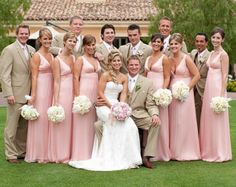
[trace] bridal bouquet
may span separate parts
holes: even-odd
[[[211,100],[210,107],[210,109],[211,107],[214,112],[220,114],[218,113],[224,112],[229,106],[230,108],[229,101],[232,99],[223,97],[217,96],[219,97],[213,97]]]
[[[189,94],[189,87],[182,81],[177,81],[177,82],[173,84],[172,89],[172,94],[174,98],[182,102],[184,102],[188,96]]]
[[[123,121],[127,118],[131,116],[132,112],[132,111],[128,104],[123,102],[118,102],[114,104],[111,107],[111,111],[113,116],[119,121]]]
[[[162,107],[166,107],[171,103],[172,99],[172,94],[170,90],[168,89],[161,89],[163,88],[159,89],[153,94],[153,98],[156,104],[156,105],[160,106],[159,105]]]
[[[73,107],[72,111],[75,113],[78,113],[83,115],[84,114],[88,112],[89,112],[90,108],[91,108],[92,104],[90,100],[87,96],[81,96],[83,95],[75,97],[73,103]]]
[[[24,105],[20,108],[21,110],[21,115],[24,119],[29,120],[36,120],[39,116],[39,114],[37,110],[31,105]]]
[[[53,122],[54,123],[58,123],[62,122],[65,118],[65,114],[64,110],[62,106],[51,106],[47,111],[47,113],[49,121]]]

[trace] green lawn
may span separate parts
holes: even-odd
[[[210,186],[219,187],[236,186],[235,178],[236,176],[236,114],[236,101],[231,101],[230,117],[232,146],[233,150],[233,160],[225,163],[209,163],[201,161],[181,162],[176,161],[164,162],[155,162],[155,169],[152,170],[144,168],[121,171],[105,172],[96,172],[74,169],[66,165],[60,164],[39,164],[33,163],[29,164],[24,162],[16,165],[7,163],[4,158],[3,133],[6,112],[5,108],[0,108],[0,183],[0,187],[18,187],[22,186],[26,187],[55,186],[103,186],[148,186],[146,187],[155,186],[161,187],[172,186],[192,186],[201,187]]]

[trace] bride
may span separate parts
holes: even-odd
[[[119,71],[122,65],[122,58],[120,53],[116,50],[117,51],[111,51],[108,57],[108,67],[109,71],[104,73],[101,77],[99,82],[98,91],[98,95],[106,104],[103,106],[96,107],[97,115],[102,124],[102,133],[101,142],[99,142],[99,137],[95,136],[95,138],[92,156],[91,160],[75,161],[70,161],[69,165],[76,168],[80,168],[88,170],[101,171],[105,171],[120,170],[139,167],[138,165],[142,164],[142,159],[140,154],[140,150],[139,135],[138,130],[134,122],[130,117],[123,121],[118,121],[113,118],[112,119],[110,107],[115,103],[119,101],[124,103],[126,100],[128,89],[128,84],[127,77]]]

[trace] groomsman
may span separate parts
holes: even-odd
[[[164,37],[164,45],[163,52],[168,56],[169,56],[171,52],[170,53],[169,45],[169,41],[171,34],[172,30],[172,26],[173,24],[171,20],[169,19],[171,18],[169,18],[165,16],[166,17],[161,18],[160,22],[159,23],[159,31]],[[182,51],[186,53],[187,53],[187,47],[185,43],[186,42],[183,42],[182,47]]]
[[[111,51],[112,50],[118,50],[114,45],[113,47],[113,42],[115,38],[115,27],[111,24],[105,24],[101,29],[101,37],[103,41],[100,43],[96,45],[96,54],[95,54],[98,59],[99,59],[102,70],[102,72],[104,72],[108,70],[107,67],[108,59],[108,55]]]
[[[199,131],[200,124],[200,120],[202,104],[202,99],[204,91],[206,80],[208,69],[206,62],[208,58],[210,53],[207,48],[208,42],[208,38],[206,34],[204,33],[197,33],[195,37],[195,43],[196,49],[193,49],[190,54],[190,55],[197,67],[200,73],[201,78],[195,86],[194,93],[195,101],[196,115],[197,119],[198,129]]]
[[[145,44],[140,40],[141,36],[141,31],[139,26],[135,24],[132,24],[128,26],[127,32],[130,43],[120,46],[120,48],[119,49],[123,57],[123,65],[121,69],[122,74],[123,73],[127,73],[128,72],[127,67],[127,59],[132,55],[136,55],[140,58],[141,62],[141,66],[140,71],[139,73],[143,74],[144,72],[144,65],[147,57],[151,55],[152,51],[152,50],[151,46]]]
[[[82,43],[83,37],[81,34],[82,28],[84,24],[83,21],[82,17],[76,16],[74,16],[70,18],[69,24],[70,28],[70,32],[74,32],[77,37],[77,42],[75,47],[73,53],[76,58],[79,56],[81,56],[83,52],[82,47]],[[55,36],[52,42],[52,47],[50,48],[50,52],[54,55],[58,55],[58,54],[64,46],[64,42],[63,40],[65,33],[62,33]]]
[[[32,54],[35,52],[34,48],[26,44],[27,40],[29,39],[30,31],[28,25],[19,25],[16,30],[16,41],[4,48],[1,55],[0,64],[0,78],[3,92],[4,96],[7,100],[8,105],[7,110],[7,119],[4,133],[5,149],[5,155],[7,160],[11,163],[19,163],[18,158],[23,158],[25,154],[26,150],[27,125],[27,121],[21,117],[20,112],[20,108],[27,102],[24,95],[29,95],[31,86],[31,82],[29,62]]]
[[[157,142],[159,127],[161,123],[159,116],[159,111],[153,100],[153,92],[154,92],[153,88],[152,81],[146,78],[139,74],[141,67],[141,62],[139,58],[135,55],[131,55],[128,60],[127,64],[128,72],[128,87],[129,91],[128,98],[128,103],[132,109],[132,118],[139,129],[143,132],[143,136],[141,136],[141,146],[143,162],[143,165],[148,168],[153,168],[153,164],[150,162],[150,158],[154,157],[156,152]]]

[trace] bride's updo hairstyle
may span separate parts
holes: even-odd
[[[111,51],[108,56],[108,61],[107,65],[108,71],[112,78],[112,81],[116,83],[118,83],[116,79],[116,75],[114,71],[113,70],[112,66],[111,65],[112,60],[117,56],[119,56],[122,62],[122,57],[121,53],[117,50],[111,50]]]
[[[172,34],[170,38],[169,43],[173,40],[175,40],[179,43],[182,44],[183,42],[183,36],[179,33],[175,33],[173,34]]]

